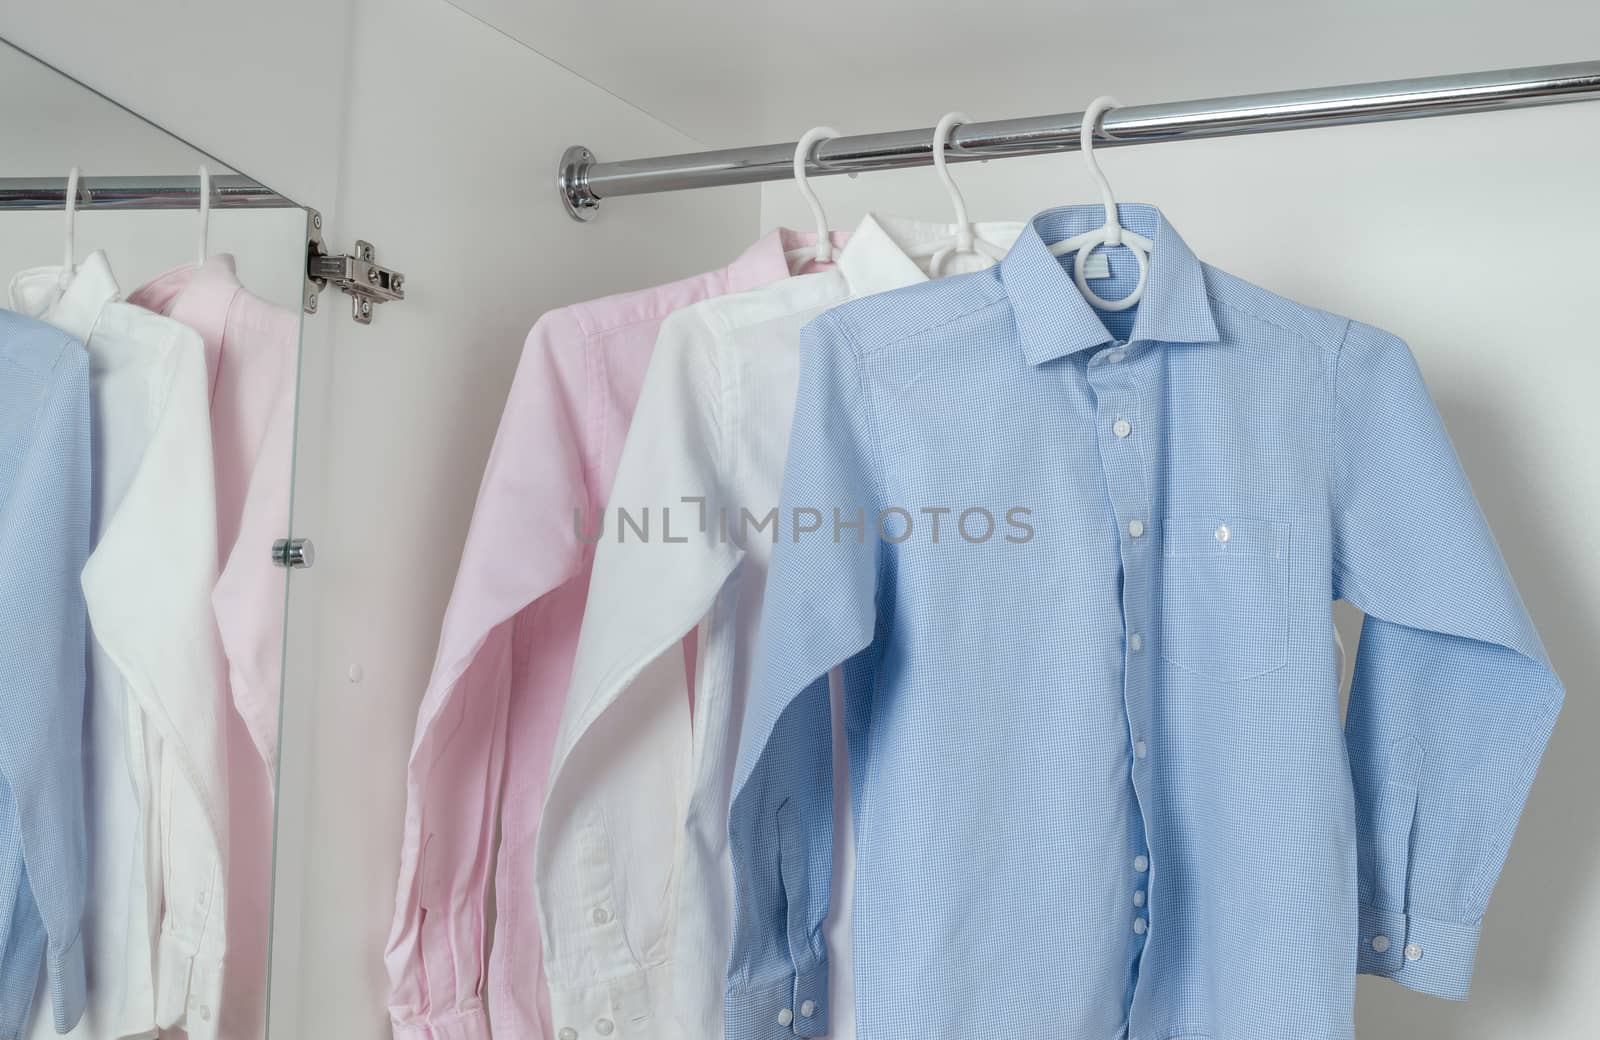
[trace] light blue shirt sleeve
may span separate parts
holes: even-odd
[[[77,1023],[85,1004],[84,954],[79,932],[87,886],[82,749],[87,623],[80,578],[89,551],[91,495],[88,359],[83,347],[64,332],[0,311],[0,1040],[24,1034],[42,963],[48,976],[54,1028],[65,1033]]]
[[[803,331],[798,396],[780,505],[779,534],[769,575],[751,694],[744,721],[729,824],[735,895],[735,916],[725,1006],[727,1040],[776,1040],[827,1035],[829,1022],[827,949],[822,926],[829,910],[833,825],[829,671],[842,664],[847,720],[861,709],[875,679],[878,618],[889,613],[877,597],[882,569],[892,565],[892,545],[879,541],[877,523],[882,500],[867,407],[853,345],[826,314]]]
[[[1467,992],[1482,917],[1564,696],[1410,353],[1401,340],[1368,326],[1352,322],[1337,360],[1333,444],[1333,594],[1365,612],[1346,721],[1346,736],[1355,791],[1361,927],[1358,969],[1437,996],[1463,1000]]]

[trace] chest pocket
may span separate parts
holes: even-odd
[[[1286,662],[1288,635],[1289,524],[1247,517],[1189,515],[1169,517],[1164,525],[1161,588],[1161,656],[1181,668],[1215,680],[1237,682],[1275,670]]]

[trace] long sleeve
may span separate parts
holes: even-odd
[[[134,475],[83,571],[82,583],[95,638],[124,681],[148,759],[134,767],[150,779],[149,803],[142,807],[155,817],[161,896],[149,913],[161,921],[155,954],[156,1026],[181,1026],[195,1040],[216,1037],[227,936],[228,763],[225,744],[226,671],[210,601],[218,570],[215,486],[204,349],[198,335],[164,319],[153,319],[172,337],[149,374],[150,407],[155,421]],[[161,345],[152,340],[139,345],[155,354]]]
[[[589,500],[577,432],[586,421],[587,364],[583,331],[567,311],[556,311],[542,318],[529,336],[485,472],[452,597],[446,613],[432,678],[421,704],[408,775],[408,796],[395,915],[386,954],[391,989],[389,1003],[396,1036],[413,1040],[480,1040],[490,1035],[485,1002],[486,907],[506,766],[514,666],[529,671],[535,682],[564,686],[565,672],[555,663],[537,660],[550,649],[529,642],[526,610],[580,574],[585,556],[573,520]],[[543,747],[529,749],[536,759],[553,744],[558,697],[528,708],[549,715],[533,722]],[[519,990],[542,1002],[537,935],[532,937],[532,964],[521,963]],[[538,785],[523,798],[537,805],[545,771],[540,760],[520,768],[516,783]],[[529,884],[513,876],[505,884]]]
[[[1421,992],[1457,999],[1466,997],[1482,916],[1564,696],[1407,347],[1397,338],[1352,322],[1336,364],[1333,437],[1333,593],[1366,613],[1356,659],[1346,730],[1357,808],[1360,919],[1359,972],[1385,976]]]
[[[85,960],[79,931],[87,884],[81,736],[85,694],[86,621],[78,577],[88,552],[91,484],[87,356],[74,341],[63,345],[40,390],[43,398],[32,442],[17,472],[12,494],[0,504],[0,797],[0,1038],[10,1039],[23,1034],[43,962],[56,1031],[65,1033],[75,1025],[85,1005]],[[0,380],[26,382],[0,353]],[[0,408],[11,403],[0,393]]]
[[[842,664],[846,718],[855,717],[873,685],[879,643],[879,616],[891,608],[878,597],[893,564],[891,546],[879,540],[877,521],[884,502],[869,411],[854,346],[826,314],[807,326],[802,338],[800,380],[780,507],[780,534],[771,563],[749,704],[744,718],[729,823],[735,894],[735,917],[725,1002],[727,1040],[769,1040],[826,1035],[829,1021],[827,948],[822,927],[829,910],[833,828],[829,672]]]
[[[670,1035],[666,1019],[689,1011],[672,1005],[671,984],[677,848],[690,790],[692,742],[684,638],[696,629],[741,555],[733,541],[719,537],[718,506],[737,507],[721,489],[728,464],[722,380],[714,359],[715,336],[694,307],[664,321],[646,375],[605,514],[588,525],[599,540],[572,680],[552,763],[549,793],[542,816],[534,870],[555,1025],[585,1032],[595,1023],[625,1021],[642,1036]],[[678,965],[682,972],[701,972],[703,963]]]

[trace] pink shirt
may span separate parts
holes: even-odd
[[[201,264],[174,269],[129,296],[128,302],[168,316],[199,333],[204,343],[209,390],[216,494],[220,574],[211,599],[228,666],[231,711],[226,713],[229,811],[226,893],[228,934],[218,1035],[223,1039],[261,1037],[264,1026],[272,840],[272,781],[276,765],[283,637],[285,573],[271,564],[270,543],[288,534],[296,368],[301,316],[256,297],[240,285],[232,256],[219,253]]]
[[[444,619],[433,675],[421,704],[409,767],[408,799],[396,912],[386,955],[391,982],[390,1009],[396,1040],[481,1040],[490,1036],[489,1017],[503,1040],[554,1040],[536,912],[532,862],[538,821],[587,594],[594,546],[576,536],[574,512],[592,519],[603,509],[660,322],[674,311],[711,297],[761,287],[791,274],[784,252],[815,238],[784,230],[769,234],[723,270],[644,290],[562,308],[543,315],[529,335],[486,469],[455,585]],[[485,970],[485,898],[491,873],[497,879],[493,955]],[[490,864],[498,824],[500,835],[498,863]]]

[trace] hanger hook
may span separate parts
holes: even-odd
[[[810,186],[807,177],[807,166],[812,156],[812,150],[820,142],[842,136],[838,131],[830,127],[818,126],[807,131],[798,142],[794,153],[793,172],[796,185],[811,211],[817,235],[814,258],[821,263],[831,262],[833,251],[831,236],[824,211],[819,199]]]
[[[939,121],[934,132],[932,149],[933,161],[936,171],[952,202],[955,210],[955,245],[936,254],[931,263],[932,273],[937,276],[949,256],[955,253],[975,253],[974,234],[963,195],[948,170],[946,154],[950,136],[955,127],[971,121],[971,117],[959,111],[947,112]]]
[[[1121,227],[1116,201],[1108,180],[1094,155],[1093,149],[1096,133],[1104,133],[1100,125],[1104,113],[1121,105],[1113,98],[1103,95],[1094,99],[1083,114],[1080,129],[1080,148],[1092,177],[1100,188],[1106,216],[1104,227],[1050,246],[1054,256],[1074,251],[1073,274],[1076,285],[1085,299],[1098,309],[1120,311],[1132,307],[1142,298],[1149,276],[1149,251],[1153,244],[1136,233]],[[1101,246],[1125,245],[1138,261],[1138,281],[1131,293],[1119,300],[1106,300],[1093,291],[1087,281],[1086,262],[1091,253]]]
[[[1106,214],[1106,237],[1102,240],[1108,245],[1121,244],[1122,236],[1116,201],[1108,180],[1094,154],[1094,140],[1105,112],[1122,106],[1111,96],[1101,96],[1094,99],[1087,108],[1082,119],[1080,134],[1080,148],[1090,172],[1100,189]]]
[[[64,276],[69,276],[75,273],[75,224],[80,178],[80,169],[74,165],[68,175],[65,196],[65,253],[63,266]]]
[[[199,168],[199,214],[198,265],[204,265],[208,254],[208,238],[211,203],[211,178],[208,167],[202,163]]]

